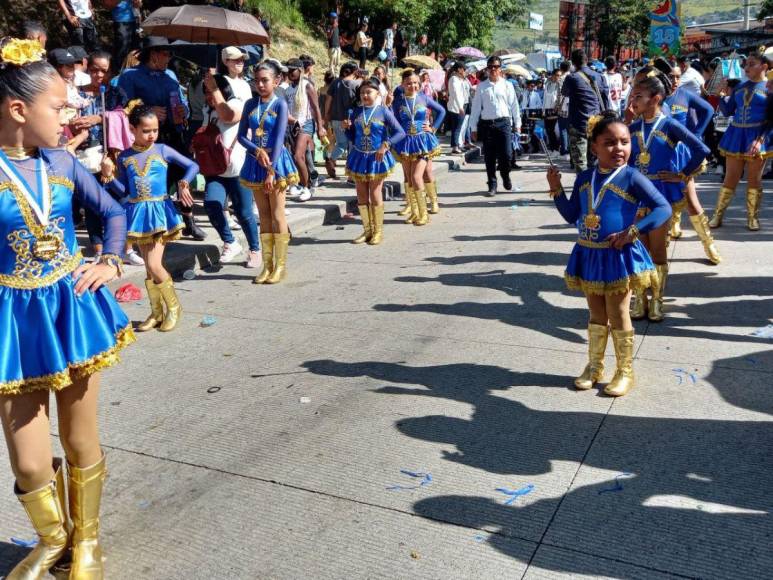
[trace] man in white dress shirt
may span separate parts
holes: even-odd
[[[519,102],[512,84],[503,78],[501,72],[501,60],[495,55],[487,60],[487,70],[489,78],[479,84],[472,102],[470,124],[473,141],[478,141],[478,134],[482,143],[487,175],[488,197],[494,197],[497,192],[496,168],[498,163],[504,189],[509,191],[513,188],[510,176],[510,160],[512,148],[512,130],[520,131],[521,123]]]

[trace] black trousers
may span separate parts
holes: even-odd
[[[483,145],[483,151],[486,168],[488,185],[496,185],[496,177],[497,163],[503,180],[508,178],[510,173],[510,162],[512,147],[512,130],[510,118],[500,118],[493,120],[480,120],[478,128],[479,138]]]
[[[558,136],[556,132],[556,126],[558,122],[558,117],[545,117],[545,131],[547,134],[548,141],[547,145],[551,151],[559,151],[559,143]]]
[[[79,19],[79,27],[74,27],[67,21],[64,23],[69,34],[71,44],[84,47],[85,51],[90,54],[99,48],[96,28],[92,18]]]

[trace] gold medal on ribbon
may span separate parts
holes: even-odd
[[[585,227],[590,230],[597,231],[600,227],[601,217],[597,214],[592,211],[585,215],[583,221]]]
[[[262,126],[256,129],[254,133],[256,137],[260,138],[264,136],[265,134],[265,132]]]
[[[417,135],[417,130],[414,124],[412,124],[410,128],[409,133],[411,135]]]
[[[639,165],[646,166],[650,164],[651,160],[651,156],[649,152],[645,150],[639,154],[638,161]]]
[[[32,250],[34,256],[42,260],[49,261],[57,256],[62,246],[62,240],[53,234],[45,234],[38,237],[36,241],[34,242]]]
[[[369,124],[364,124],[363,122],[363,134],[367,136],[369,136],[371,133],[371,129]]]

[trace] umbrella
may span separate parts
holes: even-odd
[[[477,72],[486,68],[487,64],[487,60],[480,60],[467,63],[466,66],[468,70],[471,69]]]
[[[216,66],[220,59],[220,46],[212,44],[196,43],[191,43],[181,40],[173,41],[169,47],[170,52],[177,57],[201,67],[211,67]],[[247,53],[248,58],[246,64],[256,64],[260,59],[259,53],[255,47],[251,45],[239,47],[240,49]]]
[[[505,68],[505,72],[514,74],[517,76],[522,76],[526,78],[531,79],[533,74],[527,69],[521,65],[515,64],[510,64]]]
[[[503,55],[499,55],[499,57],[503,63],[515,63],[525,61],[527,57],[523,54],[518,52],[508,53]]]
[[[162,7],[152,12],[141,26],[145,35],[163,36],[172,39],[184,40],[193,43],[208,43],[230,45],[269,44],[269,36],[258,20],[253,15],[228,10],[213,6],[184,5],[180,7]]]
[[[773,46],[770,46],[765,50],[763,54],[767,56],[769,56],[773,55]]]
[[[414,56],[407,57],[402,61],[407,65],[411,65],[415,66],[419,68],[434,69],[435,70],[442,69],[441,65],[434,59],[430,57],[418,55]]]
[[[492,56],[498,56],[502,60],[507,60],[520,61],[526,59],[526,55],[518,52],[511,52],[512,49],[501,49],[494,52]]]
[[[456,49],[451,54],[456,57],[466,57],[478,59],[485,58],[486,54],[474,47],[464,46],[466,47],[460,47]]]

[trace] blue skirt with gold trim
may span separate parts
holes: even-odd
[[[282,150],[273,164],[275,184],[279,190],[284,190],[289,186],[299,183],[299,178],[298,171],[292,157],[283,145]],[[246,158],[240,174],[240,180],[242,184],[251,189],[262,189],[263,183],[266,179],[267,173],[266,169],[259,163],[254,155],[247,154]]]
[[[131,241],[140,244],[152,243],[156,240],[167,242],[179,237],[184,225],[172,199],[166,198],[158,201],[143,201],[136,203],[125,203],[124,207],[126,211],[127,223],[127,238]]]
[[[381,161],[376,160],[375,152],[368,153],[352,148],[347,158],[346,167],[346,174],[356,181],[374,181],[382,179],[388,176],[393,170],[396,164],[394,157],[391,152],[387,151]]]
[[[72,384],[72,380],[86,377],[118,362],[118,351],[135,340],[129,320],[106,287],[77,296],[74,291],[75,281],[67,271],[60,279],[50,285],[29,289],[0,286],[0,393],[4,395],[13,395],[38,390],[60,390]]]
[[[430,159],[440,155],[441,151],[439,142],[434,133],[424,131],[416,135],[408,135],[402,140],[393,146],[392,150],[396,158],[402,161],[426,158]]]
[[[573,249],[565,273],[566,286],[571,290],[581,290],[584,294],[602,295],[624,293],[630,290],[638,290],[651,287],[657,279],[655,267],[648,252],[639,239],[620,250],[610,247],[607,242],[591,243],[579,239]]]

